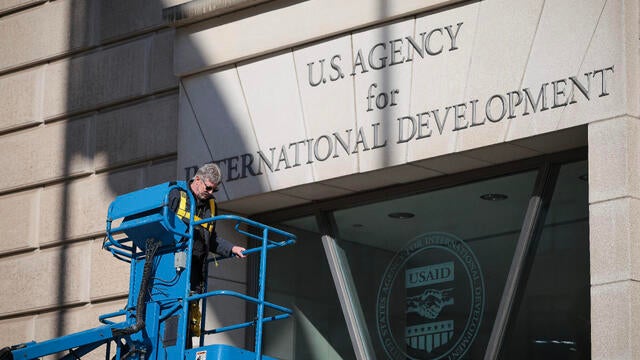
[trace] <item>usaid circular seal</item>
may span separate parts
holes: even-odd
[[[459,359],[469,350],[479,330],[484,310],[485,288],[480,264],[469,246],[455,236],[447,233],[425,233],[414,238],[395,255],[385,271],[377,296],[377,329],[384,350],[390,359],[446,359],[450,360]]]

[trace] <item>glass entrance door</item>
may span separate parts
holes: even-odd
[[[305,326],[322,330],[324,347],[332,349],[330,359],[375,358],[382,359],[589,359],[589,283],[587,173],[585,161],[554,167],[555,171],[545,175],[538,169],[487,178],[458,185],[367,202],[363,205],[353,206],[348,201],[336,203],[335,209],[313,216],[282,221],[294,232],[299,231],[309,243],[294,263],[313,264],[313,271],[303,271],[306,278],[299,282],[310,286],[327,309],[341,308],[341,314],[326,313],[329,319],[308,317],[306,325],[290,331],[290,335],[305,341]],[[305,304],[313,293],[291,289],[289,299]],[[281,267],[291,266],[290,262],[279,254],[270,259]],[[326,359],[327,353],[304,352],[304,359]],[[279,355],[283,358],[301,358],[302,349]],[[345,342],[338,339],[350,336],[353,351],[346,351]],[[275,276],[291,276],[276,270]],[[333,282],[326,280],[330,271]],[[548,195],[539,195],[542,188]]]

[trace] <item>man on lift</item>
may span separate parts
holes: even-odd
[[[204,290],[207,261],[208,251],[227,257],[234,255],[240,258],[245,258],[243,251],[247,250],[243,247],[236,246],[224,239],[217,236],[215,229],[215,223],[205,223],[194,228],[194,233],[192,257],[192,270],[190,280],[192,291],[201,294]],[[222,178],[220,169],[216,164],[208,163],[199,168],[194,176],[189,182],[189,188],[196,201],[194,220],[196,221],[216,216],[216,206],[214,194]],[[183,221],[188,222],[190,218],[190,200],[188,194],[175,188],[169,195],[169,206]],[[193,336],[198,336],[200,317],[198,302],[191,302],[190,307],[190,331]]]

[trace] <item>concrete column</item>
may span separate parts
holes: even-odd
[[[592,359],[640,359],[640,345],[637,340],[640,336],[640,124],[639,117],[623,116],[589,124],[588,131],[589,161],[590,262],[591,294],[591,327]]]

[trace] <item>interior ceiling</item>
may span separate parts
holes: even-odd
[[[517,236],[520,231],[538,171],[531,171],[482,181],[402,198],[394,199],[348,209],[339,210],[334,213],[339,232],[338,236],[341,240],[350,241],[395,252],[417,236],[429,232],[447,232],[467,241],[473,241],[505,235]],[[584,219],[588,217],[586,202],[587,180],[583,177],[587,175],[586,161],[564,165],[561,170],[552,202],[553,204],[547,216],[547,224],[555,224]],[[289,225],[318,232],[314,219],[311,217],[285,222]],[[479,198],[485,194],[507,194],[507,199],[499,201],[489,201]],[[403,219],[390,218],[389,214],[398,212],[414,214],[413,218]]]

